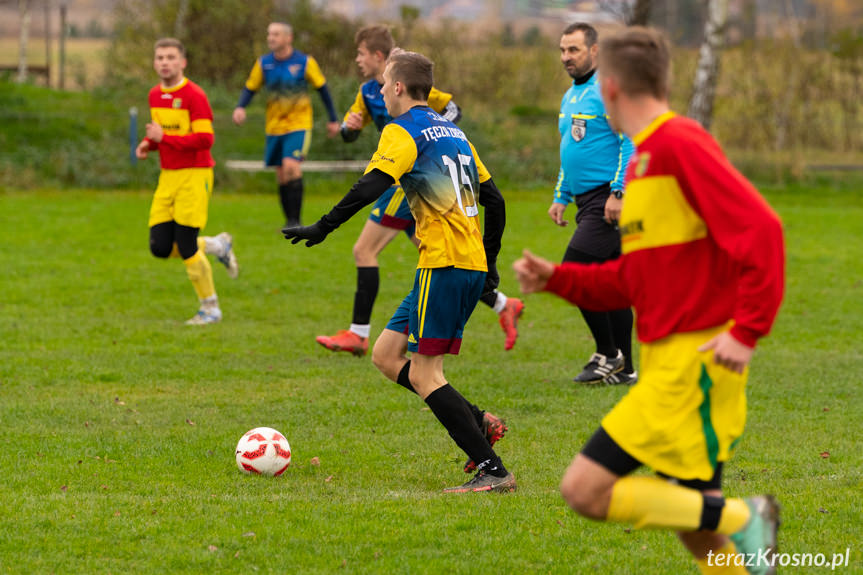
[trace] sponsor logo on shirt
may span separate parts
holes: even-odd
[[[381,154],[377,154],[372,158],[371,163],[380,162],[388,162],[394,164],[395,164],[395,159],[387,157]]]
[[[627,243],[639,239],[644,231],[644,224],[643,220],[634,220],[619,227],[622,243]]]

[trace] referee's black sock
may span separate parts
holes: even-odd
[[[609,312],[612,333],[615,345],[623,353],[625,360],[624,372],[628,373],[634,373],[634,368],[632,354],[632,338],[633,314],[631,308],[629,308]]]
[[[357,267],[357,285],[353,310],[353,318],[352,323],[358,325],[366,325],[370,324],[370,319],[373,307],[379,288],[379,269],[377,266]]]
[[[617,349],[612,332],[611,320],[609,312],[598,312],[579,308],[582,315],[595,341],[597,352],[611,359],[617,357]]]
[[[303,191],[303,178],[298,178],[279,185],[279,192],[282,209],[288,226],[296,226],[301,225],[301,211]]]
[[[456,390],[451,385],[447,384],[428,395],[425,400],[427,404],[455,442],[470,458],[478,464],[478,468],[494,476],[503,477],[508,473],[501,460],[494,451],[477,424],[468,401]]]

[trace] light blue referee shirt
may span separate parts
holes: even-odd
[[[627,137],[612,130],[601,98],[596,71],[588,81],[579,85],[574,83],[563,97],[559,119],[559,129],[561,136],[560,151],[561,165],[558,179],[554,192],[554,203],[570,204],[575,196],[610,183],[612,190],[623,190],[626,167],[635,147]]]

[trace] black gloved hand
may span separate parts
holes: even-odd
[[[328,234],[332,232],[335,228],[325,222],[323,218],[309,226],[300,226],[288,227],[281,229],[285,239],[291,240],[291,244],[296,244],[306,239],[306,246],[311,247],[324,241]]]
[[[482,295],[485,295],[494,291],[498,286],[500,282],[500,278],[495,261],[487,261],[488,271],[486,277]]]

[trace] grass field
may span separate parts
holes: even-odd
[[[506,353],[494,313],[480,305],[468,326],[461,356],[447,359],[447,377],[470,399],[508,420],[510,432],[497,449],[519,481],[519,492],[507,495],[442,496],[440,488],[464,482],[463,457],[422,402],[378,374],[368,359],[329,353],[314,342],[314,335],[348,327],[355,279],[350,248],[364,220],[360,215],[314,249],[287,244],[277,232],[281,216],[274,196],[219,193],[217,185],[208,232],[233,231],[242,274],[232,282],[216,262],[214,272],[225,320],[202,329],[182,325],[196,310],[195,296],[179,261],[158,261],[148,253],[146,221],[150,192],[96,192],[52,189],[0,193],[0,285],[0,437],[7,447],[0,452],[0,573],[404,573],[696,573],[694,565],[671,534],[589,522],[566,510],[556,487],[567,464],[625,388],[578,388],[570,381],[591,351],[590,338],[576,309],[550,295],[529,296],[516,349]],[[849,573],[863,573],[863,444],[861,440],[863,335],[863,200],[854,186],[824,184],[764,191],[785,221],[788,253],[787,297],[772,335],[761,344],[753,362],[747,432],[726,472],[725,489],[730,496],[774,492],[783,504],[782,551],[834,554],[851,548]],[[508,266],[525,246],[554,259],[561,256],[570,232],[548,224],[546,195],[507,191],[509,220],[500,261],[503,291],[517,292]],[[247,477],[237,471],[232,450],[243,432],[261,424],[281,430],[291,442],[294,462],[282,478]],[[383,252],[381,290],[372,320],[376,334],[411,285],[416,254],[401,238]],[[347,188],[347,182],[310,175],[307,182],[306,220],[323,213]]]

